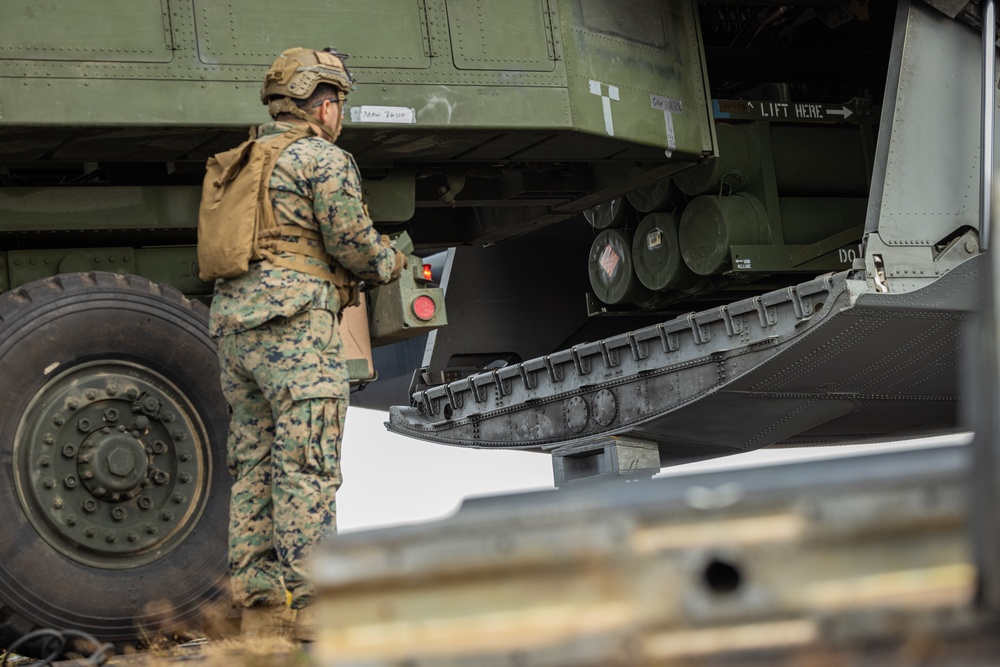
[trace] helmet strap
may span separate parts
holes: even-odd
[[[285,97],[271,100],[268,106],[269,113],[274,118],[280,114],[287,113],[307,122],[312,126],[317,135],[334,144],[342,126],[342,113],[338,115],[337,128],[333,131],[313,116],[304,112],[289,98]],[[344,96],[342,92],[338,91],[338,102],[343,106]]]

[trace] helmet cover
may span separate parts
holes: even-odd
[[[306,99],[311,96],[320,82],[330,84],[340,91],[340,100],[353,89],[355,80],[343,61],[349,56],[337,52],[335,48],[329,47],[321,51],[302,48],[295,48],[284,51],[272,64],[268,70],[261,91],[261,101],[265,104],[276,98]]]

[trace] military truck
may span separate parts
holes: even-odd
[[[372,218],[384,232],[407,231],[419,253],[454,247],[447,276],[450,326],[432,335],[428,356],[377,348],[376,366],[384,380],[409,383],[406,358],[422,365],[391,414],[391,429],[452,445],[548,449],[564,482],[777,444],[828,443],[944,432],[956,428],[955,346],[972,304],[968,294],[986,238],[977,214],[981,106],[976,9],[836,0],[802,3],[671,0],[385,0],[375,3],[166,0],[7,0],[0,7],[0,513],[4,516],[0,565],[0,646],[36,627],[72,627],[115,642],[132,642],[160,625],[194,624],[207,601],[225,597],[226,414],[204,309],[213,287],[197,279],[194,250],[197,206],[206,157],[243,141],[248,127],[266,119],[257,96],[265,67],[284,47],[336,46],[361,81],[348,102],[342,145],[357,157]]]

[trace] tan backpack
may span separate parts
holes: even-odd
[[[258,244],[262,232],[277,227],[268,196],[268,185],[278,157],[292,143],[309,135],[307,130],[289,130],[266,142],[257,142],[254,128],[248,140],[228,151],[214,155],[207,162],[199,213],[197,253],[200,279],[207,281],[223,278],[235,278],[247,272],[250,261],[265,258]]]

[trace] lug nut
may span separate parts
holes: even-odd
[[[153,473],[152,478],[153,482],[159,485],[166,483],[169,479],[169,475],[165,472],[161,470],[157,470]]]
[[[65,444],[62,449],[62,454],[67,458],[72,458],[77,454],[77,449],[75,445],[71,444]]]
[[[97,510],[98,505],[97,501],[92,498],[88,498],[83,501],[82,505],[82,509],[86,512],[91,513]]]
[[[91,422],[87,419],[82,419],[77,422],[77,427],[81,432],[86,433],[90,431],[91,427]]]
[[[63,481],[64,485],[67,489],[72,489],[76,487],[78,483],[77,479],[71,475],[65,477]]]
[[[155,441],[152,445],[152,451],[156,454],[163,454],[167,450],[167,446],[164,442],[160,441]]]
[[[137,502],[138,507],[143,510],[147,510],[153,506],[153,502],[152,499],[146,496],[144,496],[139,498]]]
[[[109,422],[113,422],[117,421],[119,417],[119,413],[117,409],[113,408],[108,408],[104,413],[105,420]]]
[[[112,518],[117,521],[121,521],[126,518],[127,514],[124,508],[120,507],[116,507],[112,509],[111,514]]]

